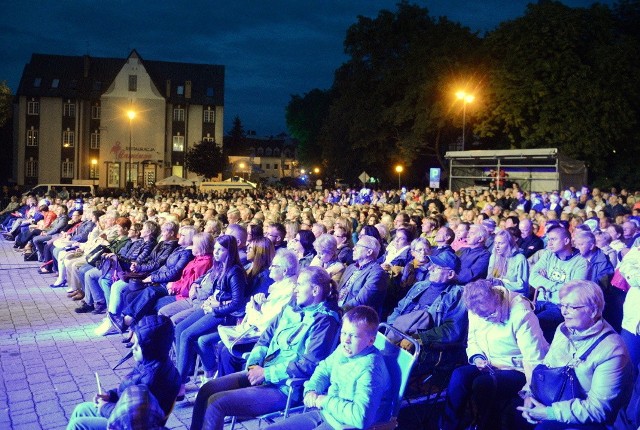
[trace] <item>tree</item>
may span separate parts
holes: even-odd
[[[302,96],[293,95],[286,109],[286,118],[288,129],[292,137],[298,140],[297,154],[300,162],[309,166],[322,164],[322,148],[318,139],[322,124],[328,113],[331,98],[330,91],[314,89]]]
[[[624,154],[614,172],[618,173],[628,171],[623,166],[633,160],[630,142],[638,141],[638,97],[640,97],[637,77],[640,70],[638,59],[640,53],[638,38],[625,33],[616,23],[617,19],[607,7],[595,5],[588,9],[567,7],[558,2],[542,1],[530,5],[523,17],[502,24],[486,37],[484,48],[490,63],[484,108],[474,129],[481,137],[507,141],[514,148],[557,147],[565,154],[588,162],[591,173],[603,183],[617,180],[612,177],[611,160]]]
[[[224,157],[221,150],[215,142],[207,141],[202,141],[191,148],[185,155],[185,165],[188,170],[209,179],[215,176],[223,171],[226,164],[226,157]]]
[[[234,153],[241,149],[245,139],[246,135],[240,118],[236,116],[233,121],[233,125],[230,133],[229,146],[227,149],[226,147],[224,151]]]
[[[12,96],[10,88],[7,85],[5,80],[0,83],[0,128],[11,118],[11,111]]]
[[[451,110],[445,90],[453,70],[467,70],[479,43],[478,37],[465,28],[444,18],[437,20],[431,18],[425,8],[400,2],[396,12],[382,10],[375,19],[360,16],[357,23],[348,28],[344,49],[351,59],[337,70],[332,88],[333,99],[319,138],[323,148],[323,156],[331,171],[333,167],[338,175],[356,176],[362,168],[375,177],[393,175],[388,166],[397,163],[408,166],[419,157],[440,154],[439,141],[453,129]]]

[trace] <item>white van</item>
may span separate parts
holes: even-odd
[[[38,184],[29,190],[22,194],[27,195],[31,194],[41,196],[49,195],[50,192],[53,188],[57,193],[65,187],[71,198],[77,194],[81,194],[82,196],[90,194],[94,196],[94,185],[64,184]]]
[[[248,191],[256,189],[256,184],[236,177],[237,178],[229,179],[224,181],[212,182],[201,182],[199,188],[201,192],[206,193],[217,191],[227,192],[228,191],[234,192],[235,191]]]

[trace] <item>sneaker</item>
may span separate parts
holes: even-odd
[[[87,302],[82,301],[81,304],[81,306],[75,309],[75,312],[78,313],[88,313],[93,311],[94,310],[94,306],[86,303]]]
[[[113,326],[111,322],[108,318],[104,318],[100,325],[94,330],[94,334],[98,336],[105,336],[110,334],[114,334],[118,333],[117,329]]]

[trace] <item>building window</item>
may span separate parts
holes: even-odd
[[[137,91],[137,75],[129,75],[128,85],[129,89],[129,91]]]
[[[279,165],[280,164],[276,163],[274,165],[274,170],[278,170],[279,169]]]
[[[284,170],[289,170],[290,166],[289,168],[289,164],[284,164],[283,167]]]
[[[214,123],[215,119],[215,111],[210,109],[208,109],[204,111],[203,122],[206,123]]]
[[[75,135],[74,131],[67,130],[63,132],[63,147],[73,147],[75,142]]]
[[[97,106],[92,106],[91,115],[92,113],[92,119],[100,119],[101,115],[101,106],[99,106],[95,105]]]
[[[41,86],[42,78],[36,78],[35,77],[34,82],[33,86],[36,88],[39,88]]]
[[[35,101],[29,101],[27,105],[27,111],[28,115],[39,115],[39,102]]]
[[[69,160],[70,159],[66,159],[66,160],[62,162],[62,178],[74,178],[73,171],[74,162]]]
[[[32,147],[38,146],[38,130],[37,130],[32,127],[31,129],[27,130],[27,134],[26,136],[27,140],[26,142],[26,146],[34,146]]]
[[[97,130],[91,134],[90,147],[90,149],[99,149],[100,147],[100,135],[99,130]]]
[[[177,95],[184,95],[184,86],[180,85],[181,86],[177,86]]]
[[[271,164],[269,163],[267,163],[265,169],[268,170],[271,168]]]
[[[176,135],[178,136],[173,136],[173,151],[178,152],[183,152],[184,150],[184,136]]]
[[[185,118],[185,110],[182,108],[175,108],[173,111],[173,120],[175,121],[184,122]]]
[[[38,167],[38,162],[32,158],[30,158],[30,159],[26,161],[25,170],[25,175],[26,177],[30,177],[32,178],[37,177]]]
[[[54,79],[53,79],[51,84],[51,88],[58,88],[59,86],[59,82],[60,80],[56,78]]]
[[[213,142],[215,141],[214,137],[211,137],[208,133],[207,136],[203,137],[202,141],[205,142]]]
[[[71,103],[69,102],[64,104],[64,114],[62,114],[66,117],[75,117],[75,111],[76,107],[75,103]]]

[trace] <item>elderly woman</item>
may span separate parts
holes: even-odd
[[[488,273],[488,279],[491,279],[494,284],[505,286],[509,290],[521,293],[526,296],[529,292],[529,266],[524,254],[520,253],[515,237],[506,230],[501,230],[495,235],[493,249],[489,260]]]
[[[441,428],[447,430],[459,429],[464,422],[466,405],[470,399],[475,405],[477,429],[496,429],[503,428],[501,421],[502,409],[512,401],[520,390],[529,386],[532,368],[541,362],[548,348],[548,344],[544,338],[532,305],[525,297],[502,286],[494,285],[490,280],[477,280],[466,285],[464,289],[463,300],[469,311],[469,328],[467,352],[470,364],[459,368],[454,371],[447,389],[447,398]]]
[[[345,269],[345,265],[338,260],[337,245],[337,239],[332,235],[326,233],[321,235],[314,241],[313,245],[317,255],[311,261],[310,266],[314,266],[323,267],[330,275],[333,280],[338,283]]]
[[[523,412],[523,417],[532,423],[537,423],[536,430],[553,429],[607,429],[612,425],[620,408],[627,404],[633,383],[633,371],[631,361],[622,339],[602,317],[604,299],[601,287],[590,281],[577,280],[566,283],[559,290],[560,306],[564,320],[557,329],[552,343],[543,363],[551,368],[572,365],[579,383],[586,392],[586,398],[559,401],[546,406],[536,400],[530,393],[526,393],[524,406],[517,408]],[[607,332],[612,333],[602,339],[583,361],[578,358]]]

